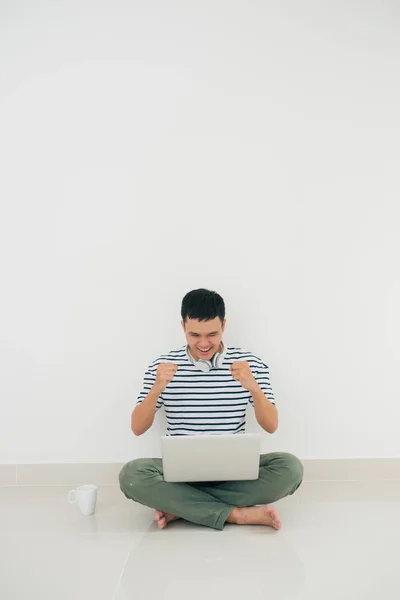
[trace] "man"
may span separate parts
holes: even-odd
[[[224,346],[222,338],[226,323],[224,301],[218,293],[204,289],[196,289],[186,294],[181,305],[182,326],[188,343],[182,347],[160,356],[151,364],[145,374],[143,386],[131,417],[131,427],[134,435],[141,435],[151,427],[157,410],[164,405],[168,424],[168,435],[194,435],[227,433],[236,434],[245,433],[246,406],[249,401],[253,405],[258,423],[266,432],[273,433],[278,427],[278,415],[270,382],[268,366],[258,357],[240,348]],[[164,481],[162,459],[138,459],[128,462],[119,473],[120,487],[126,497],[156,510],[155,518],[160,528],[164,528],[169,522],[180,518],[216,529],[222,530],[225,523],[248,524],[263,524],[279,530],[281,523],[277,512],[271,503],[295,492],[302,482],[303,466],[296,457],[288,453],[261,454],[258,480],[194,483],[169,483]]]

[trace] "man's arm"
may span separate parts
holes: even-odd
[[[178,366],[173,363],[162,363],[158,365],[156,376],[150,372],[150,369],[146,372],[147,378],[154,382],[148,394],[134,410],[131,416],[131,428],[134,434],[138,436],[142,434],[150,428],[153,423],[155,417],[156,409],[159,398],[173,378],[178,370]],[[149,385],[145,378],[143,386]]]
[[[156,411],[156,407],[159,397],[163,390],[163,386],[158,384],[154,384],[150,392],[138,406],[136,406],[131,415],[131,428],[134,434],[138,436],[142,434],[150,428],[154,420]]]
[[[273,433],[278,428],[278,415],[277,410],[274,404],[268,400],[254,376],[250,368],[248,361],[234,361],[230,368],[233,378],[241,383],[241,385],[251,393],[253,399],[256,417],[259,424],[266,432]],[[264,363],[264,368],[262,372],[257,374],[261,381],[267,377],[268,369]]]
[[[274,433],[278,426],[278,413],[274,404],[270,402],[257,383],[249,389],[253,399],[254,403],[255,414],[257,421],[262,428],[269,433]]]

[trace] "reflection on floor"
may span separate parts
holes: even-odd
[[[154,511],[127,500],[116,486],[100,486],[96,514],[90,517],[81,516],[76,506],[67,502],[68,487],[0,487],[0,599],[5,600],[181,600],[248,599],[345,600],[396,600],[400,599],[399,551],[400,529],[400,480],[375,482],[305,482],[296,495],[276,503],[284,527],[278,532],[265,527],[227,525],[222,532],[179,521],[172,523],[164,530],[159,530],[153,520]]]

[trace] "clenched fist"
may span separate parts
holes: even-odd
[[[156,380],[154,386],[162,393],[170,382],[171,382],[176,373],[178,369],[178,366],[172,363],[161,363],[157,369]]]
[[[250,391],[256,387],[259,387],[253,375],[249,365],[248,361],[234,361],[231,366],[230,369],[233,379],[239,381],[242,387]]]

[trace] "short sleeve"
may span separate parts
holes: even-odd
[[[159,363],[155,360],[148,368],[145,373],[143,379],[142,388],[137,398],[136,407],[144,400],[144,398],[148,395],[156,380],[157,367]],[[162,407],[163,403],[163,398],[161,393],[156,404],[156,412]]]
[[[259,386],[265,395],[271,403],[275,405],[275,399],[270,380],[269,369],[265,363],[261,361],[257,361],[257,365],[254,367],[253,374]],[[252,397],[250,397],[250,402],[254,407],[254,402]]]

